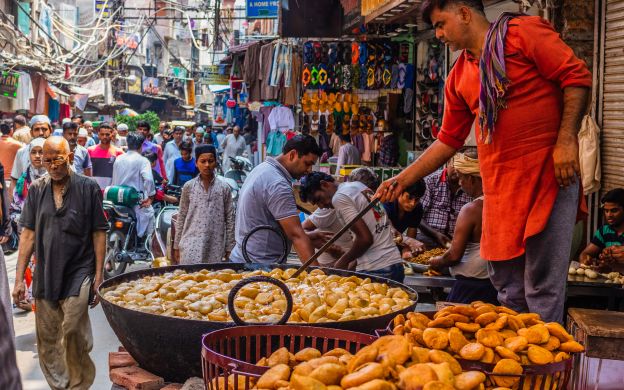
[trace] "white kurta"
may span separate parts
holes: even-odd
[[[150,162],[144,157],[136,151],[129,151],[125,154],[117,157],[114,164],[111,185],[122,185],[132,187],[143,194],[143,199],[155,195],[155,186]],[[154,210],[152,206],[146,207],[141,207],[137,204],[134,208],[137,219],[137,231],[139,238],[151,232],[154,219]]]
[[[246,143],[244,137],[240,135],[236,137],[232,134],[228,134],[224,141],[223,150],[223,160],[222,165],[224,173],[228,171],[230,166],[230,162],[229,157],[234,157],[243,155],[246,149]]]

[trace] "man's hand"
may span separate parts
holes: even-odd
[[[150,197],[148,197],[140,203],[140,207],[142,208],[146,208],[152,205],[152,198]]]
[[[624,265],[624,246],[612,246],[607,248],[606,247],[604,251],[603,252],[605,260],[609,261],[612,263],[616,262],[619,263],[623,263]],[[601,260],[603,256],[601,254]]]
[[[447,248],[448,248],[452,241],[451,238],[450,238],[444,234],[440,233],[437,233],[435,237],[436,240],[442,247]]]
[[[408,247],[412,254],[412,256],[414,256],[421,253],[425,251],[425,244],[413,238],[407,236],[403,236],[402,239],[402,243]]]
[[[438,270],[444,267],[445,265],[442,256],[436,256],[431,258],[430,258],[428,262],[431,269],[432,268]]]
[[[389,202],[393,202],[404,192],[405,188],[401,183],[399,176],[396,176],[385,181],[380,185],[374,197],[379,199],[383,203]]]
[[[17,305],[25,300],[26,287],[23,281],[24,280],[16,280],[14,286],[13,293],[12,291],[13,302]]]
[[[333,234],[331,232],[321,231],[316,230],[311,232],[306,232],[313,245],[315,248],[319,248],[323,246],[327,241],[333,237]]]
[[[8,236],[0,236],[0,245],[2,245],[8,242],[10,237]]]
[[[102,284],[103,280],[102,276],[97,274],[92,285],[92,290],[93,300],[89,303],[91,308],[95,308],[99,303],[99,297],[97,293],[98,287]]]
[[[574,183],[575,183],[575,175],[580,177],[579,151],[578,142],[576,138],[569,136],[560,136],[555,146],[553,153],[553,158],[556,178],[558,183],[561,187],[566,187]]]

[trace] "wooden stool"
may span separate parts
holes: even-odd
[[[585,346],[585,352],[576,358],[575,367],[572,380],[572,389],[584,389],[607,390],[624,389],[624,313],[620,312],[572,308],[568,310],[568,331],[580,342]]]

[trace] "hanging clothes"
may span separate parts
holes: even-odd
[[[19,76],[19,80],[17,89],[16,94],[16,101],[15,110],[30,110],[30,100],[35,97],[34,93],[31,79],[30,74],[23,72],[18,72]]]
[[[48,116],[51,122],[59,122],[61,121],[60,114],[60,105],[59,101],[50,98],[48,104]]]
[[[260,71],[259,78],[261,86],[261,100],[277,100],[278,96],[278,89],[270,86],[271,70],[273,62],[273,57],[274,49],[273,44],[269,44],[262,46],[260,53]]]
[[[291,87],[292,75],[292,46],[285,42],[277,41],[273,54],[273,59],[270,76],[270,86],[274,87],[278,87],[282,86],[287,87]]]
[[[71,108],[69,104],[62,103],[61,105],[60,103],[60,119],[62,120],[66,118],[71,118],[72,114],[71,113]]]
[[[244,78],[247,85],[249,96],[249,101],[256,101],[261,99],[261,90],[260,67],[261,44],[258,42],[252,45],[247,49],[244,62]]]
[[[287,105],[295,106],[298,102],[300,94],[300,83],[292,81],[290,87],[284,87],[284,92],[283,103]],[[295,75],[293,77],[297,77],[296,75],[300,75],[302,71],[302,61],[301,56],[297,53],[293,52],[292,56],[291,67],[291,75]]]
[[[291,109],[284,106],[280,106],[273,109],[269,115],[268,119],[271,130],[279,130],[283,132],[287,130],[292,130],[295,128],[294,117]]]
[[[275,130],[276,131],[271,131],[267,137],[266,146],[266,151],[267,155],[272,156],[277,156],[282,153],[283,147],[287,141],[286,136],[282,132]]]

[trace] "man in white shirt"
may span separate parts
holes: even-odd
[[[185,130],[185,128],[181,126],[177,126],[174,130],[173,135],[173,140],[167,143],[163,153],[163,157],[167,178],[172,178],[174,173],[174,162],[176,159],[181,157],[181,154],[179,146],[183,142],[183,138]]]
[[[222,144],[223,150],[223,155],[222,168],[224,173],[228,171],[230,166],[230,157],[242,156],[246,149],[246,143],[244,137],[240,135],[240,126],[234,126],[232,134],[227,135]]]
[[[155,186],[150,162],[140,154],[140,150],[144,141],[144,137],[137,133],[130,133],[127,137],[128,149],[127,153],[117,157],[114,164],[111,185],[122,185],[132,187],[143,194],[143,200],[134,209],[137,219],[137,233],[139,238],[143,238],[150,234],[152,230],[154,221],[154,211],[152,207],[152,199],[155,194]]]
[[[340,269],[349,269],[402,282],[404,277],[401,255],[394,241],[391,223],[382,205],[378,203],[350,228],[354,238],[353,243],[349,250],[335,263],[334,267]],[[338,185],[331,175],[319,172],[313,172],[301,179],[300,195],[302,200],[310,202],[322,208],[333,208],[343,224],[348,223],[369,204],[374,193],[370,188],[359,182],[349,182]]]

